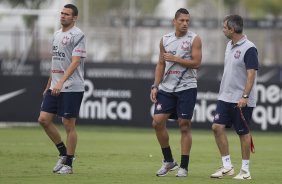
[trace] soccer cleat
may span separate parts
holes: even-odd
[[[176,175],[176,177],[186,177],[188,175],[188,171],[185,169],[180,167]]]
[[[209,177],[214,178],[222,178],[224,176],[230,176],[234,175],[234,168],[232,167],[229,169],[227,169],[222,166],[223,167],[221,167],[214,173]]]
[[[63,165],[63,167],[56,173],[61,174],[73,174],[72,167],[71,167],[67,165]]]
[[[178,167],[177,163],[175,161],[171,162],[167,162],[163,161],[162,166],[158,171],[157,170],[156,176],[165,176],[169,171],[173,171],[177,169]]]
[[[54,174],[55,173],[59,171],[63,166],[66,160],[66,156],[59,156],[59,158],[56,164],[53,169]]]
[[[235,179],[239,179],[243,180],[247,179],[251,179],[251,177],[250,172],[244,171],[246,170],[241,169],[239,174],[232,178]]]

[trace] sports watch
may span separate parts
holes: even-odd
[[[158,86],[153,84],[151,87],[151,89],[152,91],[155,87],[158,91]]]
[[[246,99],[250,97],[246,94],[245,93],[242,97],[243,98],[245,98]]]

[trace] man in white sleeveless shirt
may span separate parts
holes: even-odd
[[[162,166],[156,173],[157,176],[165,176],[169,171],[177,169],[178,166],[172,155],[169,143],[169,136],[166,127],[166,123],[168,119],[176,119],[179,125],[181,134],[181,163],[176,176],[179,177],[183,177],[187,176],[188,172],[189,156],[192,144],[191,127],[191,121],[196,101],[197,91],[197,70],[200,66],[202,57],[202,46],[200,37],[194,33],[188,30],[190,19],[190,14],[186,9],[182,8],[175,13],[174,21],[175,31],[163,36],[160,42],[160,50],[159,61],[156,66],[154,83],[151,88],[151,92],[150,97],[152,102],[155,103],[155,107],[153,121],[153,126],[164,157]]]
[[[75,24],[78,14],[78,8],[72,4],[66,4],[61,12],[61,16],[60,20],[62,28],[54,34],[52,49],[52,64],[49,79],[45,90],[43,94],[44,98],[41,107],[41,111],[38,120],[41,125],[44,129],[46,133],[56,146],[59,152],[59,159],[53,170],[54,173],[65,174],[73,174],[72,163],[74,157],[77,141],[77,136],[75,127],[76,119],[79,113],[80,105],[83,97],[84,89],[84,58],[86,57],[85,42],[85,38],[84,34]],[[53,122],[54,116],[56,115],[61,117],[67,134],[66,147],[61,138],[59,132]]]
[[[254,44],[250,41],[247,38],[243,33],[243,20],[241,16],[237,15],[230,15],[225,17],[224,21],[223,32],[226,37],[230,40],[227,45],[225,53],[224,67],[224,71],[220,86],[220,88],[214,120],[212,127],[217,145],[219,149],[222,161],[222,166],[216,172],[211,175],[212,178],[221,178],[225,176],[232,176],[234,173],[234,169],[230,157],[227,137],[225,132],[225,128],[229,128],[233,126],[240,139],[241,147],[242,165],[239,174],[234,177],[234,179],[251,179],[249,168],[250,151],[254,151],[252,139],[249,128],[249,124],[251,120],[253,108],[256,106],[256,82],[258,66],[258,61],[257,50]]]

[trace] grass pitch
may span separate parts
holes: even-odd
[[[157,141],[153,129],[86,126],[77,126],[78,136],[78,142],[76,155],[77,159],[74,162],[74,175],[60,175],[52,173],[52,169],[57,159],[57,151],[41,127],[23,128],[8,128],[0,129],[0,183],[3,184],[68,184],[77,183],[82,184],[86,183],[107,184],[140,184],[185,183],[194,184],[205,183],[230,184],[242,182],[246,183],[265,184],[276,184],[281,183],[282,177],[282,160],[281,156],[282,150],[281,142],[282,138],[281,133],[254,132],[253,137],[256,148],[256,153],[251,155],[251,161],[250,166],[251,170],[252,180],[244,181],[233,180],[231,177],[222,179],[212,179],[209,177],[221,164],[221,160],[211,131],[193,130],[193,144],[190,157],[189,172],[189,176],[185,178],[175,178],[176,171],[170,172],[166,177],[156,177],[155,173],[161,166],[162,155]],[[241,165],[241,161],[239,140],[236,134],[232,131],[228,132],[231,157],[237,175]],[[180,164],[180,135],[177,129],[170,129],[170,143],[174,157]],[[65,133],[63,128],[59,127],[63,137],[65,140]]]

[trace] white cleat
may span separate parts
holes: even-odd
[[[59,171],[63,166],[64,165],[66,160],[66,156],[59,156],[59,158],[56,164],[53,169],[54,174],[55,173]]]
[[[214,178],[222,178],[224,176],[230,176],[234,175],[234,168],[232,167],[229,169],[227,169],[222,166],[223,167],[221,167],[214,173],[209,177]]]
[[[61,174],[73,174],[72,167],[71,167],[67,165],[63,165],[63,167],[56,173]]]
[[[186,177],[188,175],[188,171],[185,169],[180,167],[176,175],[176,177]]]
[[[164,162],[163,160],[162,167],[157,171],[156,176],[165,176],[169,171],[173,171],[177,169],[178,167],[177,163],[175,161],[171,162]]]
[[[238,179],[241,180],[239,179],[244,180],[251,179],[251,177],[250,172],[245,171],[241,169],[239,174],[232,178],[234,179]]]

